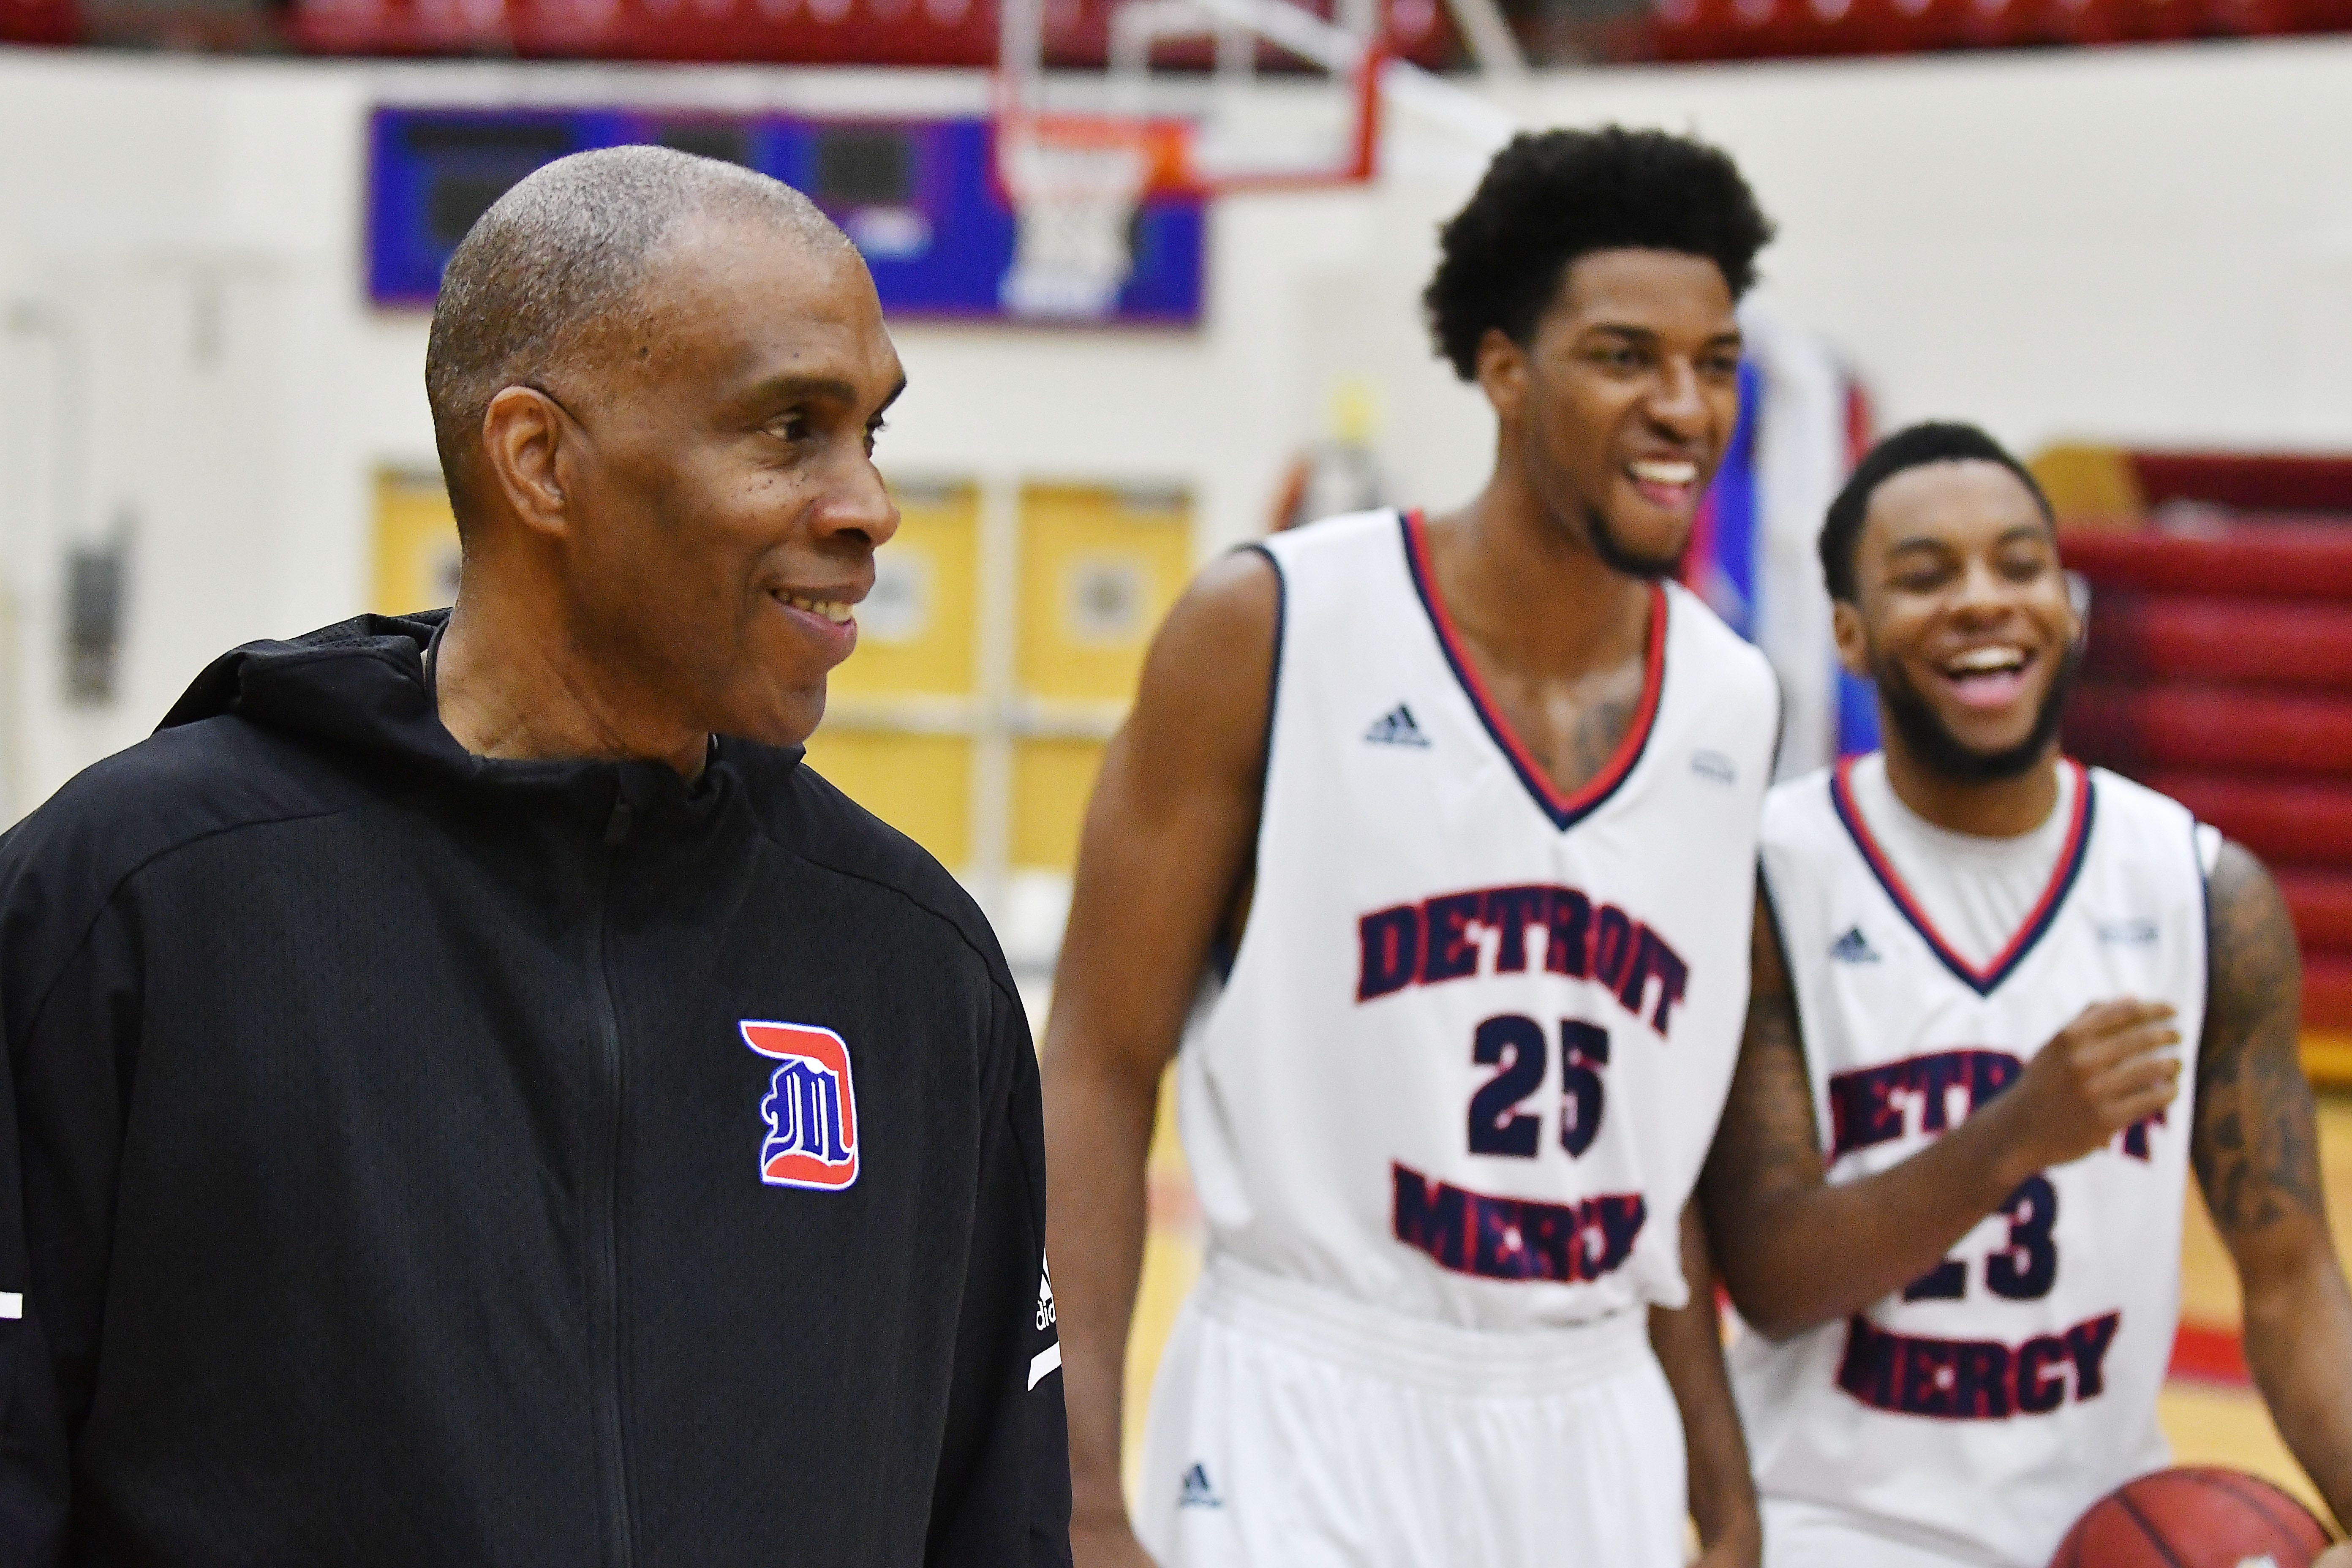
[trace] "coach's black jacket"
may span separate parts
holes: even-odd
[[[967,897],[929,858],[779,751],[726,739],[694,785],[658,764],[499,763],[468,756],[437,722],[421,656],[440,617],[366,620],[226,655],[205,672],[153,738],[86,772],[0,842],[0,1005],[10,1071],[0,1088],[0,1563],[335,1568],[1023,1564],[1068,1560],[1065,1415],[1041,1258],[1044,1195],[1037,1075],[1023,1014],[992,936]],[[763,1104],[780,1064],[746,1046],[744,1020],[820,1026],[846,1042],[857,1172],[837,1191],[766,1183]]]

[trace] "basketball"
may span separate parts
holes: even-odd
[[[2216,1466],[2166,1469],[2130,1481],[2095,1503],[2073,1528],[2052,1560],[2051,1568],[2242,1568],[2250,1563],[2279,1568],[2306,1568],[2331,1542],[2326,1531],[2301,1502],[2277,1487],[2246,1473]]]

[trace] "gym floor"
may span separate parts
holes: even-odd
[[[2326,1507],[2280,1441],[2260,1397],[2246,1380],[2237,1347],[2240,1300],[2234,1270],[2198,1195],[2192,1176],[2184,1231],[2182,1331],[2159,1413],[2179,1464],[2223,1464],[2266,1477],[2305,1500],[2325,1516]],[[1176,1136],[1171,1074],[1150,1166],[1150,1229],[1128,1370],[1126,1447],[1129,1491],[1135,1487],[1144,1414],[1152,1375],[1178,1308],[1198,1272],[1201,1252],[1198,1214]],[[2322,1097],[2320,1119],[2324,1174],[2338,1250],[2352,1264],[2346,1234],[2352,1226],[2352,1098]]]

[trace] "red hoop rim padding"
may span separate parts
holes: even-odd
[[[1018,194],[1003,165],[1009,142],[1024,132],[1038,142],[1068,147],[1108,148],[1136,146],[1145,153],[1149,171],[1144,188],[1147,195],[1194,191],[1198,185],[1191,153],[1192,128],[1187,121],[1167,117],[1124,118],[1111,115],[1034,112],[1015,110],[997,116],[995,155],[997,180],[1009,195]]]
[[[1210,176],[1200,171],[1192,157],[1194,129],[1190,121],[1178,117],[1047,112],[1016,104],[1009,80],[999,79],[991,169],[1000,192],[1018,205],[1014,184],[1004,169],[1004,151],[1013,135],[1024,128],[1040,140],[1097,147],[1138,145],[1149,153],[1150,173],[1143,193],[1148,196],[1177,196],[1202,199],[1227,194],[1318,189],[1367,182],[1376,174],[1382,104],[1381,80],[1382,66],[1391,58],[1385,33],[1375,37],[1353,69],[1350,89],[1355,104],[1355,125],[1346,163],[1336,167]]]

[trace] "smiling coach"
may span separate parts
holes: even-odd
[[[641,147],[566,158],[518,184],[476,226],[449,265],[427,350],[427,389],[466,554],[457,608],[242,647],[205,670],[154,737],[86,772],[0,843],[0,1011],[11,1072],[0,1080],[0,1563],[205,1566],[993,1564],[1066,1563],[1067,1480],[1058,1353],[1044,1262],[1037,1075],[1023,1014],[988,927],[940,868],[800,765],[896,513],[870,458],[875,430],[904,381],[865,267],[840,234],[795,192],[731,166]]]

